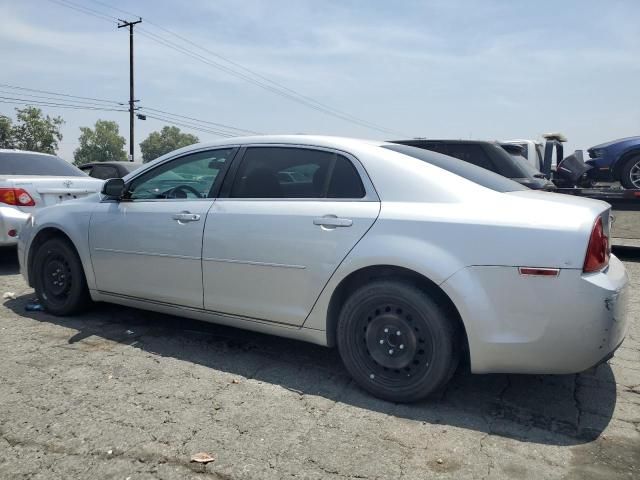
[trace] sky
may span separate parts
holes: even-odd
[[[543,132],[558,131],[569,137],[565,152],[640,133],[640,1],[538,0],[400,0],[395,2],[379,0],[188,0],[100,0],[106,4],[142,17],[143,23],[135,29],[135,88],[141,109],[152,108],[263,133],[309,133],[381,139],[411,138],[538,139]],[[0,84],[127,102],[129,93],[128,35],[111,16],[132,20],[136,18],[92,0],[0,0]],[[128,113],[41,107],[46,114],[63,116],[65,122],[59,154],[70,162],[78,145],[79,126],[92,126],[98,118],[117,121],[122,135],[129,139]],[[282,87],[291,90],[360,121],[347,121],[272,92]],[[150,118],[136,122],[136,144],[168,123]],[[0,96],[16,98],[27,92],[0,87]],[[219,138],[215,134],[182,129],[205,141]],[[0,114],[14,117],[14,106],[0,101]],[[192,57],[160,43],[168,41],[192,53]],[[384,132],[362,125],[361,121],[383,128]],[[268,89],[244,80],[250,76]],[[99,17],[82,13],[83,6]],[[167,30],[189,40],[188,45]]]

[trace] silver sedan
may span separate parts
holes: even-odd
[[[19,236],[21,271],[48,312],[59,316],[76,313],[92,301],[105,301],[199,319],[337,347],[349,372],[361,386],[379,397],[394,401],[413,401],[424,397],[448,381],[461,359],[467,358],[473,372],[568,373],[581,371],[609,358],[624,338],[627,276],[623,265],[609,250],[610,209],[606,203],[526,189],[514,182],[464,162],[413,147],[379,142],[316,136],[269,136],[241,138],[192,146],[167,154],[122,179],[107,180],[101,194],[42,209],[31,217]]]

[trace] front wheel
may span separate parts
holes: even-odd
[[[633,189],[640,189],[640,155],[636,155],[626,161],[623,166],[621,170],[621,174],[620,181],[624,188]]]
[[[48,313],[61,316],[77,313],[86,307],[90,300],[85,277],[81,262],[74,248],[66,240],[59,238],[52,238],[43,243],[35,253],[34,262],[34,285],[37,297]]]
[[[377,397],[396,402],[410,402],[424,398],[449,380],[458,363],[458,338],[455,321],[447,316],[444,309],[429,296],[407,281],[379,280],[358,289],[345,302],[339,317],[337,331],[337,343],[340,354],[347,369],[358,384]]]

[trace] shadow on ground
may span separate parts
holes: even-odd
[[[613,246],[612,250],[615,255],[621,260],[631,262],[640,262],[640,248],[635,247],[621,246]]]
[[[610,421],[616,402],[616,384],[610,367],[606,364],[584,374],[563,376],[513,375],[474,375],[459,371],[445,389],[426,401],[409,405],[392,404],[372,397],[351,383],[336,351],[305,343],[192,320],[106,304],[98,304],[90,311],[78,317],[56,317],[40,312],[26,312],[24,306],[33,295],[24,295],[14,300],[8,300],[3,304],[21,316],[78,330],[67,340],[70,344],[82,342],[90,336],[129,345],[159,355],[196,363],[211,368],[278,385],[302,395],[318,395],[350,405],[416,421],[460,427],[530,442],[557,445],[574,445],[586,443],[598,437]]]
[[[19,273],[19,267],[17,255],[15,247],[0,247],[0,275],[11,275]]]

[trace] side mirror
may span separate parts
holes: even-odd
[[[109,197],[116,198],[120,199],[123,195],[125,190],[125,181],[121,178],[112,178],[105,181],[102,187],[101,193]]]

